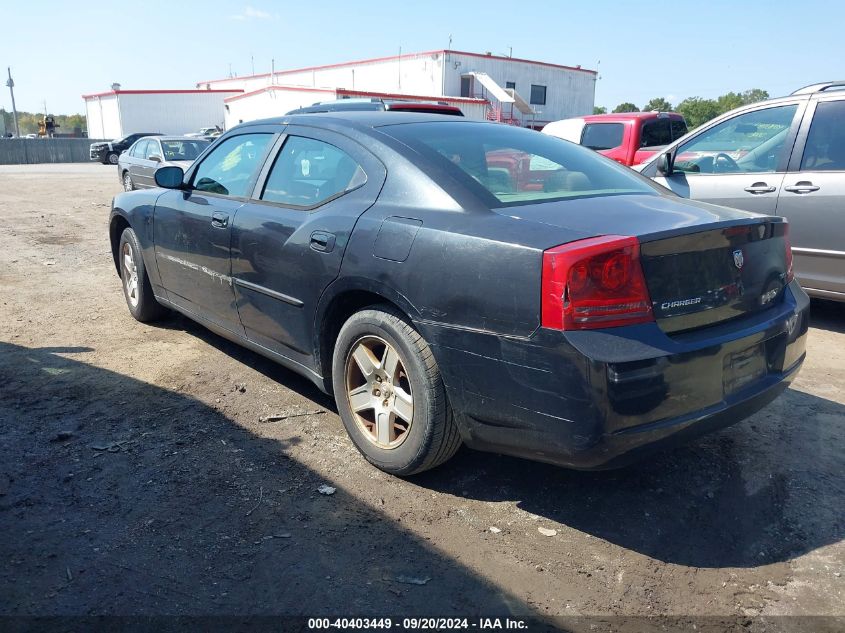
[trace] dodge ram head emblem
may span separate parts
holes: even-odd
[[[742,269],[744,262],[744,255],[742,249],[737,250],[733,251],[733,260],[735,265],[738,269]]]

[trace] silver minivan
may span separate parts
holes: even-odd
[[[845,302],[845,81],[810,85],[788,96],[744,106],[727,113],[690,132],[638,167],[638,171],[684,197],[756,212],[785,216],[789,220],[796,275],[809,295]]]

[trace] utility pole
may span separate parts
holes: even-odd
[[[7,67],[8,75],[8,79],[6,85],[10,90],[13,113],[15,128],[16,137],[20,138],[20,133],[19,129],[18,118],[16,108],[13,87],[14,89],[14,82],[11,75],[10,67]]]

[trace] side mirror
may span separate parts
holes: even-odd
[[[659,156],[656,162],[656,170],[659,175],[670,176],[673,172],[673,167],[672,152],[665,152]]]
[[[147,158],[150,160],[154,162],[161,162],[162,160],[162,158],[158,155],[151,155]]]
[[[168,189],[180,189],[183,183],[184,173],[181,167],[175,166],[165,166],[157,169],[154,175],[154,179],[157,186]]]

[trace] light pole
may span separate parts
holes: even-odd
[[[16,108],[13,89],[14,87],[14,82],[11,75],[10,67],[7,67],[8,75],[8,79],[6,85],[10,90],[13,113],[15,128],[16,135],[19,139],[20,135]]]

